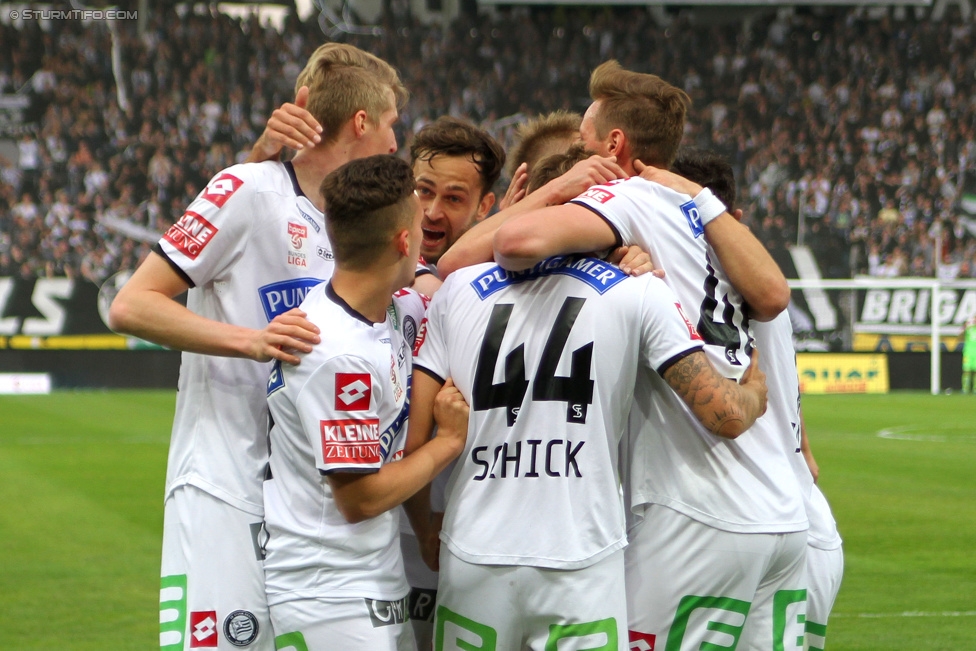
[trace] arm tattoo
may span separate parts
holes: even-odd
[[[696,352],[681,359],[664,373],[664,378],[695,415],[706,429],[719,436],[733,437],[742,432],[747,421],[745,403],[749,398],[737,383],[721,376],[708,360],[704,352]]]

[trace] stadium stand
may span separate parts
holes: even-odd
[[[678,14],[663,28],[646,8],[535,7],[461,16],[447,26],[423,25],[403,11],[382,17],[386,37],[346,34],[337,37],[378,54],[399,68],[413,96],[398,126],[401,147],[424,124],[442,114],[468,117],[507,140],[518,122],[543,111],[586,108],[588,72],[603,60],[616,57],[626,68],[657,74],[683,87],[695,99],[685,143],[719,151],[733,161],[746,218],[786,271],[795,271],[788,248],[800,243],[810,249],[824,277],[935,275],[935,238],[940,239],[942,277],[976,277],[976,220],[960,208],[960,197],[976,164],[976,41],[972,21],[951,10],[938,22],[907,12],[902,20],[849,8],[752,13],[749,19],[702,25]],[[124,86],[118,89],[110,58],[111,38],[105,23],[53,22],[42,32],[39,22],[0,26],[0,95],[29,97],[29,120],[0,134],[16,144],[0,152],[0,276],[83,277],[99,283],[117,270],[133,269],[156,237],[179,215],[213,172],[243,159],[274,107],[290,99],[299,64],[325,39],[317,21],[288,17],[281,32],[219,14],[185,14],[154,8],[148,29],[139,37],[135,22],[117,22]]]

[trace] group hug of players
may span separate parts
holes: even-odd
[[[841,543],[805,443],[787,303],[791,292],[775,262],[736,217],[731,168],[706,152],[678,152],[690,99],[662,79],[604,62],[591,75],[592,103],[583,117],[557,112],[526,124],[510,157],[512,184],[490,217],[506,153],[488,133],[460,119],[441,118],[420,129],[410,147],[411,164],[399,158],[393,127],[408,95],[392,66],[352,46],[331,43],[317,49],[296,82],[296,101],[276,110],[247,162],[218,172],[120,291],[109,312],[113,328],[184,351],[166,480],[160,602],[160,648],[167,651],[202,648],[311,651],[406,650],[668,651],[821,649],[843,568]],[[298,151],[287,163],[276,160],[283,145]],[[189,289],[185,307],[173,299]]]

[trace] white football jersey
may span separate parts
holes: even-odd
[[[333,473],[371,473],[402,456],[406,436],[412,362],[412,348],[424,311],[425,299],[409,289],[397,293],[384,323],[374,324],[354,310],[332,290],[331,283],[324,283],[310,291],[301,307],[313,322],[331,324],[323,330],[322,339],[297,367],[276,363],[267,384],[269,404],[274,423],[271,433],[271,478],[264,485],[265,519],[269,536],[265,570],[270,605],[301,598],[334,597],[397,599],[408,593],[399,550],[397,509],[356,524],[347,523],[335,503],[326,475]]]
[[[639,518],[645,504],[655,503],[667,506],[705,524],[731,532],[754,533],[780,533],[807,529],[801,494],[787,451],[792,430],[783,430],[780,423],[764,417],[735,441],[715,436],[703,428],[685,404],[654,373],[640,373],[628,440],[623,448],[631,461],[624,470],[631,511]],[[737,381],[748,366],[753,343],[742,295],[732,286],[711,247],[707,244],[696,207],[689,197],[637,176],[592,188],[573,201],[596,212],[610,224],[624,244],[637,244],[651,255],[657,265],[665,270],[665,280],[672,288],[705,343],[705,351],[721,374]]]
[[[777,430],[784,432],[792,428],[795,439],[795,453],[789,456],[803,497],[804,508],[809,523],[808,544],[819,549],[830,550],[839,548],[842,544],[831,509],[825,497],[816,484],[800,448],[800,397],[794,349],[792,338],[793,332],[789,314],[785,311],[769,322],[754,322],[753,327],[756,344],[761,353],[761,366],[767,376],[768,394],[768,407],[763,419],[770,418],[777,422]]]
[[[811,547],[829,551],[840,548],[843,542],[839,532],[829,504],[825,496],[816,484],[811,484],[809,498],[805,503],[810,524],[807,541]]]
[[[511,273],[489,263],[454,272],[436,294],[418,336],[417,368],[440,379],[452,378],[470,406],[469,438],[448,483],[446,512],[441,538],[453,554],[470,563],[573,569],[589,566],[626,544],[622,502],[617,469],[617,447],[630,408],[637,368],[642,365],[660,372],[701,346],[670,289],[653,275],[632,279],[607,263],[587,257],[555,257],[526,272]]]
[[[310,288],[331,277],[335,265],[325,229],[324,216],[300,190],[290,163],[268,162],[233,166],[216,175],[154,248],[191,286],[186,303],[190,310],[208,319],[261,330],[276,316],[298,306]],[[268,458],[268,416],[265,392],[270,363],[184,352],[167,469],[166,495],[180,485],[191,484],[236,507],[260,516],[263,511],[261,487]]]

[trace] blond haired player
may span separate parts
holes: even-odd
[[[160,647],[167,651],[195,648],[274,650],[258,534],[263,516],[262,486],[268,459],[268,411],[264,395],[271,359],[297,365],[296,351],[307,352],[318,339],[318,330],[297,307],[310,288],[332,276],[333,249],[326,235],[318,185],[328,173],[352,158],[397,150],[392,127],[406,94],[395,70],[380,59],[347,45],[327,44],[317,50],[298,78],[297,87],[309,86],[308,109],[325,128],[322,146],[302,151],[292,161],[235,165],[217,174],[150,254],[114,300],[109,317],[114,329],[184,351],[166,479],[160,602]],[[186,308],[172,299],[189,289]]]

